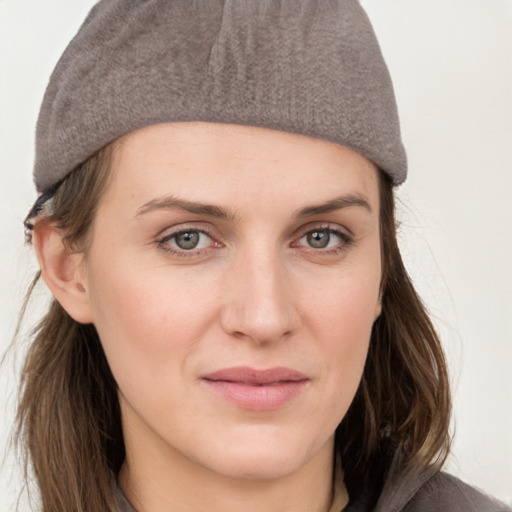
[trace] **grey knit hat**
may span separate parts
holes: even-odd
[[[401,138],[396,104],[390,76],[368,17],[357,0],[102,0],[93,8],[76,36],[65,51],[52,75],[43,101],[37,126],[34,180],[39,192],[51,190],[78,165],[109,142],[135,129],[154,124],[168,122],[201,121],[259,126],[300,134],[333,142],[352,148],[370,159],[399,185],[406,177],[407,161]]]

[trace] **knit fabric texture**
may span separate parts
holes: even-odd
[[[133,130],[157,123],[197,121],[251,125],[300,134],[344,145],[366,156],[391,177],[396,186],[406,178],[407,162],[401,139],[396,103],[391,79],[369,19],[357,0],[103,0],[95,5],[55,68],[45,94],[37,126],[34,178],[37,189],[42,193],[55,186],[77,166],[108,143]]]

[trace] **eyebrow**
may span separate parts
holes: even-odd
[[[180,199],[173,196],[167,196],[165,197],[153,199],[147,202],[137,210],[136,217],[140,216],[148,212],[163,209],[177,209],[196,214],[209,216],[222,219],[231,220],[234,218],[234,214],[218,206]]]
[[[235,214],[228,211],[218,206],[197,202],[185,200],[172,196],[166,196],[148,201],[137,210],[136,217],[152,211],[163,209],[177,209],[195,214],[209,216],[226,220],[234,220]],[[351,207],[362,207],[370,213],[373,213],[368,200],[363,196],[359,194],[347,194],[328,201],[322,204],[309,206],[299,210],[297,217],[302,218],[330,212],[344,208]]]
[[[373,213],[369,202],[367,198],[360,194],[346,194],[328,201],[328,202],[317,205],[308,206],[300,210],[297,216],[301,218],[327,213],[344,208],[351,207],[360,207],[366,209],[369,213]]]

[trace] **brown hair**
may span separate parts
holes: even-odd
[[[396,482],[408,470],[419,472],[440,468],[449,450],[450,395],[445,360],[438,337],[404,267],[397,244],[392,182],[384,173],[380,173],[380,225],[383,266],[382,287],[382,312],[373,328],[369,352],[361,383],[351,406],[336,433],[337,446],[341,455],[349,494],[354,497],[366,487],[374,489],[373,503],[377,499],[385,482]],[[38,325],[23,368],[20,388],[21,396],[17,417],[18,441],[26,456],[25,472],[31,463],[40,491],[43,512],[62,510],[67,512],[106,511],[115,509],[115,491],[116,479],[125,455],[116,382],[111,373],[94,326],[76,323],[54,299],[48,312]],[[65,243],[69,251],[85,251],[98,204],[109,177],[112,149],[107,146],[68,176],[52,195],[50,212],[44,214],[49,222],[57,222],[66,234]],[[29,215],[25,223],[29,228],[33,215]]]
[[[28,469],[30,465],[37,481],[41,496],[41,512],[64,511],[68,512],[105,511],[115,510],[114,490],[117,476],[124,458],[124,446],[117,386],[109,367],[95,328],[90,324],[81,324],[73,320],[53,298],[49,310],[37,326],[22,371],[20,387],[21,397],[17,414],[18,444],[25,453],[25,475],[28,481]],[[56,222],[65,233],[64,241],[67,250],[80,252],[85,250],[100,199],[109,179],[113,148],[107,146],[74,171],[60,184],[39,215],[49,222]],[[25,221],[29,241],[33,217],[32,211]],[[40,276],[38,272],[29,290],[26,301]]]
[[[373,325],[368,356],[361,382],[355,397],[337,432],[337,441],[344,466],[346,483],[352,497],[364,490],[375,491],[370,500],[375,504],[384,484],[386,490],[399,484],[405,474],[430,474],[440,469],[449,453],[451,442],[449,431],[451,411],[451,398],[447,366],[440,340],[404,266],[398,245],[394,195],[391,180],[381,171],[380,176],[380,232],[383,274],[381,283],[382,313]]]

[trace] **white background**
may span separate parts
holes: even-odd
[[[512,0],[362,0],[377,33],[394,80],[410,167],[410,178],[400,189],[401,245],[410,272],[439,329],[449,356],[454,393],[454,450],[448,468],[463,479],[512,504]],[[31,183],[34,127],[40,102],[53,66],[92,5],[93,0],[0,0],[0,353],[9,345],[23,292],[35,268],[31,250],[23,247],[22,220],[36,196]],[[12,420],[15,382],[12,357],[0,370],[0,454],[4,453]],[[0,512],[13,510],[13,498],[21,484],[12,471],[12,458],[0,459]],[[22,503],[20,511],[29,510]]]

